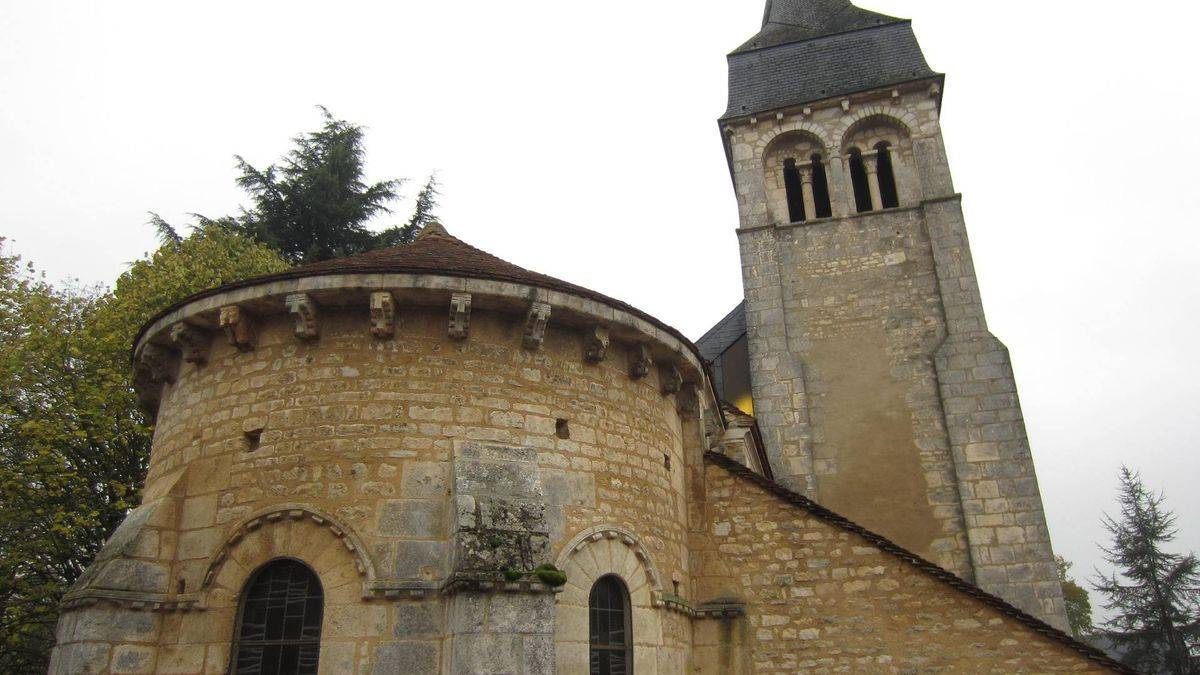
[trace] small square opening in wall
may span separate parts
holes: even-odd
[[[570,437],[569,420],[562,418],[558,418],[556,421],[556,436],[561,439],[569,439]]]
[[[669,454],[665,453],[663,455],[663,463],[666,470],[670,471],[672,467],[671,458]]]
[[[260,445],[261,437],[263,430],[262,428],[249,430],[244,432],[244,436],[246,443],[245,451],[250,452],[258,450]]]

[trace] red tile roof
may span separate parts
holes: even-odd
[[[441,224],[434,222],[426,226],[412,243],[404,245],[371,251],[349,257],[333,259],[302,265],[279,272],[234,282],[200,292],[177,302],[157,314],[144,324],[134,341],[136,346],[149,327],[163,316],[193,301],[232,290],[276,281],[328,275],[408,273],[429,274],[504,281],[535,286],[571,294],[600,302],[638,317],[671,334],[703,361],[697,347],[681,333],[652,316],[625,303],[589,289],[515,265],[477,248],[449,234]]]

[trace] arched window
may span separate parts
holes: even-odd
[[[794,159],[789,158],[783,162],[783,174],[787,205],[789,216],[789,222],[800,222],[806,219],[804,210],[802,186],[800,174]]]
[[[590,675],[630,675],[633,669],[632,650],[632,631],[629,596],[624,583],[617,577],[611,575],[600,578],[593,586],[589,598]]]
[[[883,208],[894,208],[899,206],[898,195],[889,142],[882,141],[873,146],[877,152],[877,174],[880,187],[880,194]]]
[[[818,153],[811,156],[813,179],[813,184],[816,218],[832,217],[832,208],[827,175],[821,155]]]
[[[849,152],[849,169],[853,189],[856,211],[860,213],[867,212],[872,209],[870,189],[866,170],[861,152],[858,148],[851,148]]]
[[[234,672],[240,675],[270,675],[317,673],[323,606],[323,592],[318,578],[306,565],[294,560],[284,559],[272,562],[259,569],[251,579],[244,593],[236,635]]]

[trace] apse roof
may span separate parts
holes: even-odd
[[[355,274],[425,274],[502,281],[528,285],[561,292],[596,301],[636,316],[666,331],[697,354],[698,350],[692,342],[677,330],[652,316],[628,304],[600,293],[569,282],[523,268],[479,249],[449,234],[443,226],[435,222],[427,225],[411,243],[350,256],[301,265],[278,272],[246,279],[205,290],[177,302],[157,314],[143,326],[133,344],[138,345],[145,331],[162,317],[194,301],[236,289],[262,285],[277,281],[321,276]]]

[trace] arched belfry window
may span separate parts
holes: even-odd
[[[807,218],[804,210],[802,184],[799,170],[794,159],[788,158],[783,162],[783,174],[787,205],[789,216],[789,222],[801,222]]]
[[[826,218],[832,216],[832,206],[827,175],[822,156],[818,153],[811,156],[815,210],[815,218]]]
[[[872,210],[871,196],[867,173],[862,153],[858,148],[850,148],[849,153],[849,170],[853,189],[856,212],[861,213]]]
[[[272,675],[317,673],[323,606],[323,591],[318,578],[306,565],[294,560],[284,559],[272,562],[259,569],[247,584],[242,601],[234,649],[235,664],[232,672],[242,675]]]
[[[629,595],[624,583],[617,577],[611,575],[600,578],[593,586],[589,598],[590,675],[629,675],[633,672],[632,629]]]
[[[882,208],[894,208],[899,206],[899,201],[889,142],[881,141],[874,146],[877,153],[877,170]]]

